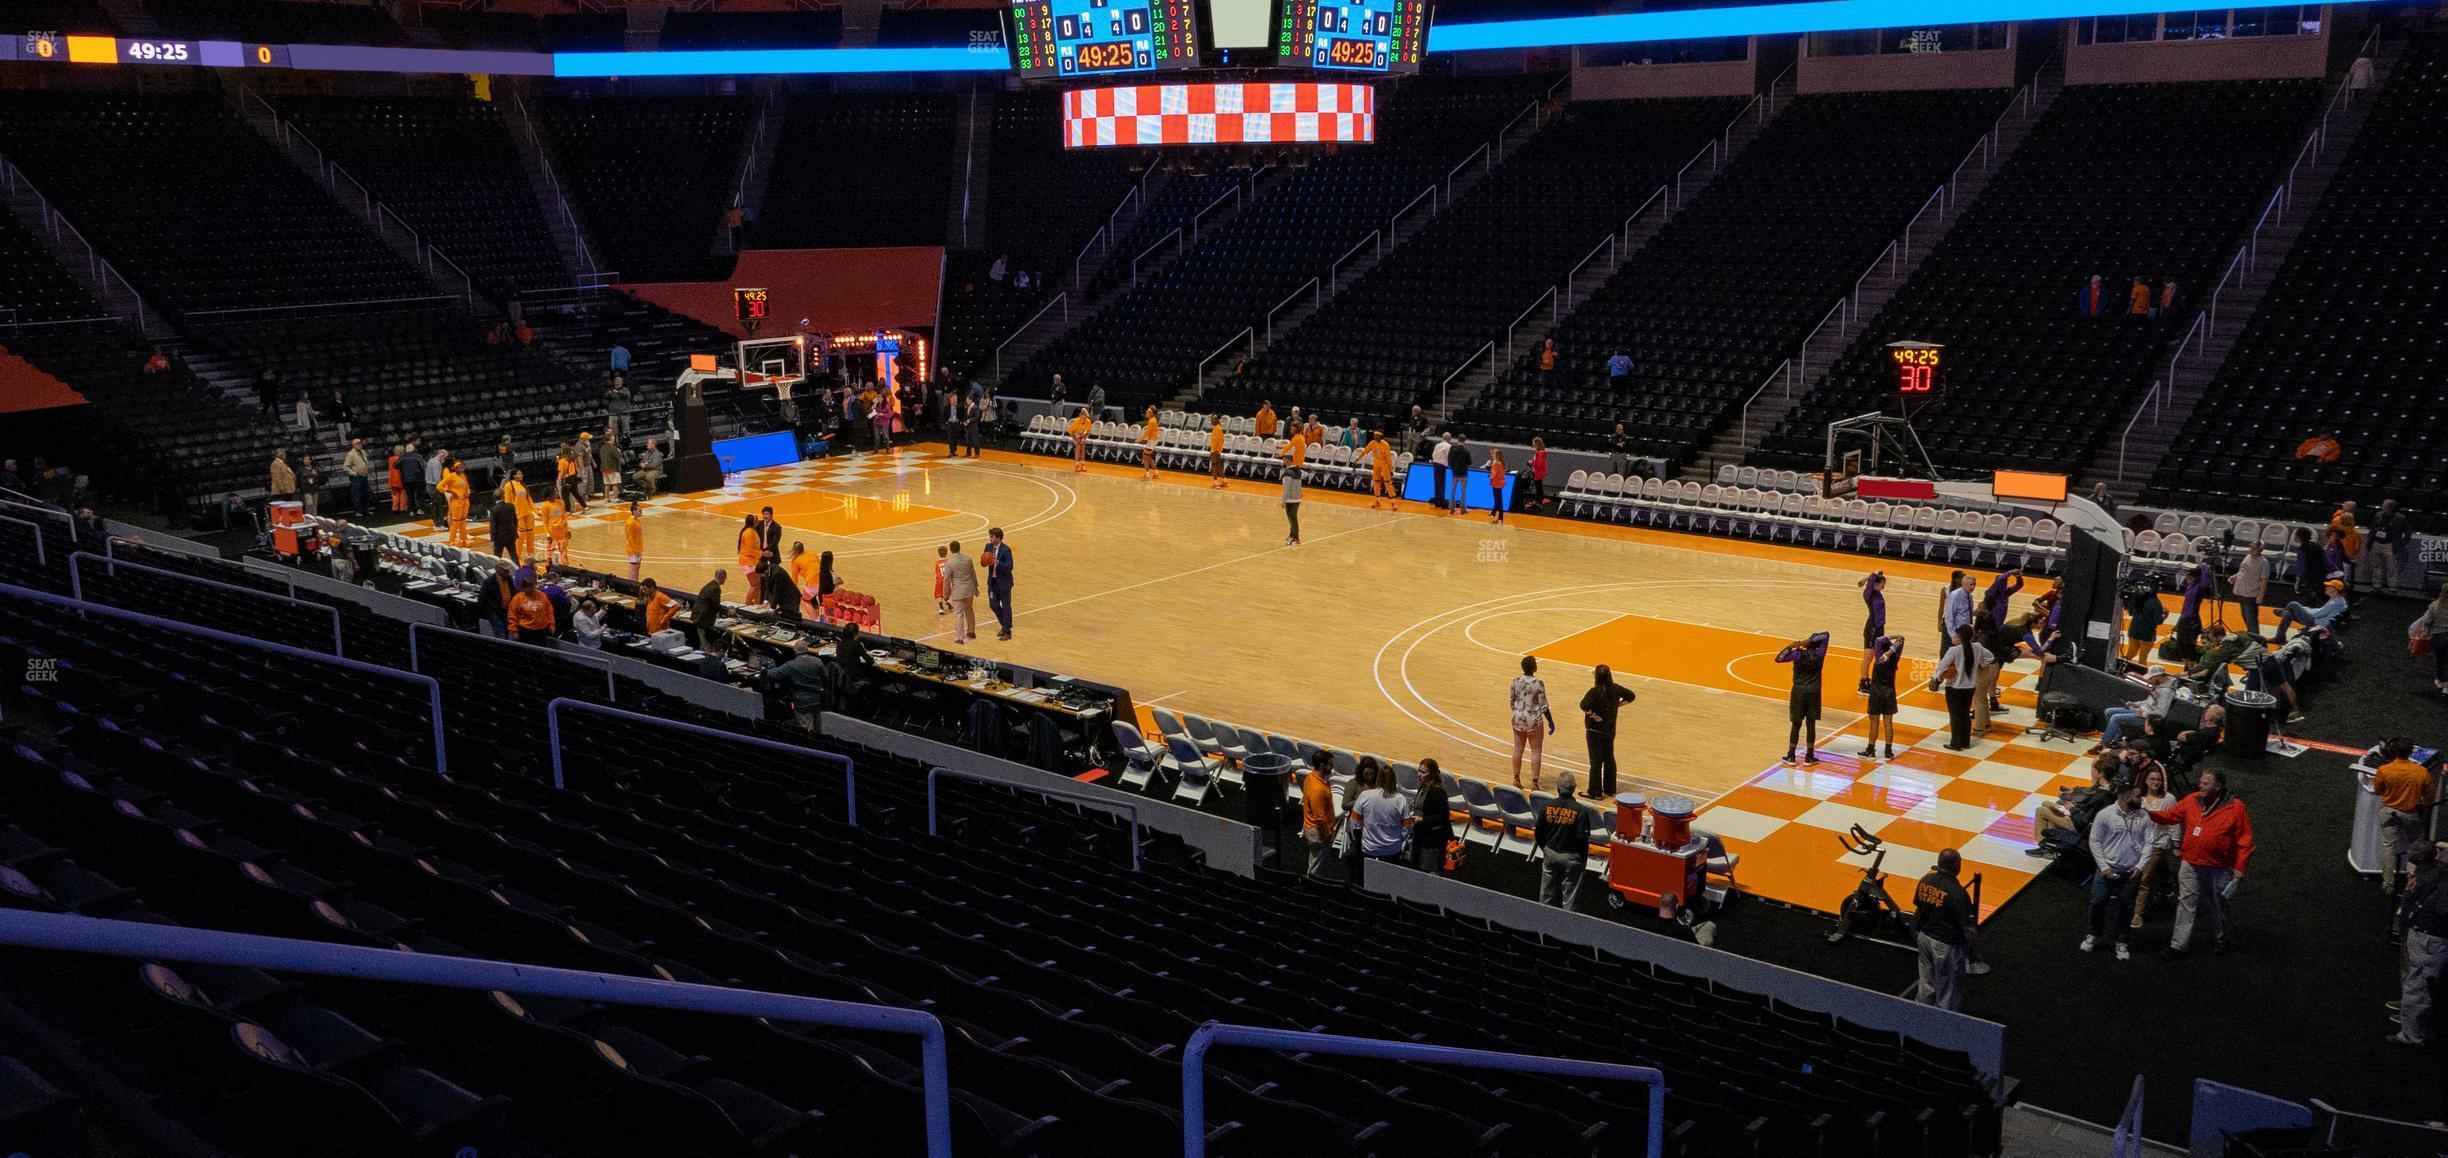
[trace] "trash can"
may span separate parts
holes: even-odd
[[[1279,753],[1252,753],[1242,761],[1241,770],[1244,781],[1244,820],[1264,832],[1273,831],[1281,822],[1287,786],[1286,779],[1292,768],[1292,759]]]
[[[2225,751],[2239,757],[2256,759],[2265,756],[2272,723],[2278,710],[2278,698],[2269,693],[2239,688],[2229,691],[2224,698],[2227,712],[2222,745]]]

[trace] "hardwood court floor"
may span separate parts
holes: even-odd
[[[1626,785],[1713,799],[1772,765],[1785,746],[1787,674],[1772,658],[1782,643],[1825,629],[1840,643],[1829,665],[1823,734],[1858,717],[1853,674],[1863,613],[1855,581],[1877,562],[1841,554],[1524,515],[1504,527],[1406,502],[1398,513],[1368,509],[1366,498],[1311,489],[1302,510],[1304,545],[1288,548],[1277,487],[1248,481],[1211,491],[1203,478],[1175,473],[1142,483],[1133,468],[1094,463],[1084,475],[1046,457],[991,453],[983,460],[951,459],[931,447],[752,471],[728,493],[661,497],[645,519],[646,573],[679,593],[696,589],[717,566],[733,571],[740,516],[771,503],[792,540],[835,553],[844,585],[878,599],[886,631],[949,646],[950,618],[936,615],[931,596],[935,547],[956,537],[973,556],[989,524],[1005,526],[1016,557],[1016,638],[959,649],[1121,685],[1139,701],[1401,760],[1434,755],[1447,769],[1498,781],[1511,778],[1507,691],[1523,653],[1538,655],[1561,728],[1549,742],[1545,774],[1586,767],[1576,705],[1596,663],[1608,663],[1640,700],[1624,710],[1618,746]],[[1924,671],[1933,655],[1944,568],[1888,561],[1890,621]],[[576,561],[613,570],[621,550],[618,525],[587,518],[572,533]]]

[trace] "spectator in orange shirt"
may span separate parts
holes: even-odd
[[[666,629],[680,608],[679,602],[661,592],[656,581],[650,578],[640,582],[638,596],[646,634],[651,636]]]
[[[2147,279],[2137,276],[2133,281],[2129,294],[2129,315],[2147,317],[2153,313],[2152,306],[2153,299]]]
[[[509,604],[508,619],[514,638],[522,642],[541,643],[551,639],[556,621],[550,600],[538,587],[532,576],[520,583]]]
[[[1224,421],[1220,415],[1211,417],[1211,429],[1208,435],[1208,448],[1211,477],[1214,489],[1224,489],[1226,485],[1224,478],[1224,451],[1226,436]]]
[[[2294,457],[2299,460],[2311,458],[2327,463],[2338,462],[2343,448],[2334,433],[2324,432],[2306,439],[2298,446]]]
[[[1544,340],[1538,356],[1538,370],[1540,383],[1543,387],[1550,382],[1557,363],[1557,353],[1552,337]]]
[[[2430,770],[2412,760],[2413,741],[2402,737],[2388,740],[2382,747],[2383,762],[2373,774],[2372,791],[2380,800],[2383,810],[2379,833],[2382,891],[2395,893],[2402,859],[2411,846],[2425,839],[2423,810],[2433,802],[2437,790]]]
[[[1273,437],[1278,427],[1278,418],[1270,400],[1263,400],[1254,418],[1254,431],[1257,437],[1264,439]]]
[[[1331,855],[1332,845],[1341,820],[1334,803],[1334,793],[1328,775],[1333,763],[1329,754],[1322,752],[1303,783],[1303,822],[1302,837],[1306,846],[1308,876],[1319,877]]]
[[[166,356],[158,347],[154,347],[143,366],[144,372],[148,374],[160,374],[166,372],[169,368],[169,362]]]

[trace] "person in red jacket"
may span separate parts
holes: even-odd
[[[2217,769],[2203,769],[2196,792],[2178,801],[2172,809],[2150,811],[2153,821],[2180,827],[2179,905],[2170,946],[2161,955],[2167,959],[2187,955],[2197,913],[2207,907],[2213,934],[2213,953],[2227,951],[2231,929],[2230,901],[2244,875],[2255,846],[2249,815],[2242,803],[2229,795],[2225,774]]]

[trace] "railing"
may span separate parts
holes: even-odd
[[[1136,200],[1144,200],[1143,191],[1148,175],[1143,175],[1141,181],[1128,190],[1109,216],[1105,228],[1101,231],[1109,236],[1118,236],[1118,217]],[[1151,165],[1147,173],[1152,175],[1155,168]]]
[[[2026,82],[2010,99],[2007,107],[1973,146],[1950,175],[1945,187],[1950,205],[1954,202],[1964,170],[1970,166],[1975,156],[1979,157],[1984,173],[1994,162],[1994,154],[2000,143],[2007,117],[2019,115],[2024,119],[2030,119],[2035,108],[2040,74],[2036,71],[2032,80]],[[2041,67],[2044,71],[2048,64],[2045,60]]]
[[[457,274],[462,284],[461,300],[473,303],[473,282],[464,269],[423,240],[420,232],[385,203],[375,198],[368,187],[350,174],[253,90],[243,90],[245,98],[261,106],[280,145],[294,152],[301,147],[313,155],[310,164],[317,178],[335,198],[346,204],[351,189],[358,203],[356,211],[374,230],[377,236],[389,241],[391,223],[406,234],[410,262],[430,278],[438,278],[434,265],[438,262]]]
[[[1901,236],[1901,246],[1898,252],[1898,263],[1909,257],[1913,249],[1913,232],[1934,205],[1943,215],[1949,207],[1947,187],[1941,186],[1933,190],[1930,196],[1907,222]]]
[[[1624,245],[1629,248],[1634,224],[1655,205],[1660,208],[1661,220],[1672,212],[1668,185],[1662,184],[1626,218],[1619,233]]]
[[[2121,482],[2125,479],[2128,447],[2135,427],[2146,413],[2152,415],[2155,427],[2163,414],[2167,380],[2155,380],[2126,424],[2120,438],[2116,478]]]
[[[1560,285],[1563,292],[1561,308],[1572,309],[1574,302],[1574,286],[1579,275],[1602,252],[1607,254],[1610,267],[1614,261],[1618,243],[1617,236],[1611,232],[1570,269]]]
[[[47,567],[47,556],[43,535],[43,525],[34,521],[10,515],[0,515],[0,523],[8,523],[20,525],[30,528],[35,535],[35,558],[38,566]]]
[[[940,1019],[922,1011],[739,988],[489,960],[72,915],[13,910],[0,914],[0,943],[19,948],[252,968],[274,972],[553,997],[587,1003],[619,1004],[899,1034],[918,1037],[928,1158],[951,1158],[951,1123],[946,1038]]]
[[[100,289],[99,296],[107,303],[111,293],[111,282],[116,281],[129,306],[133,308],[140,332],[150,328],[152,312],[130,282],[71,224],[66,220],[22,171],[4,156],[0,156],[0,181],[4,181],[10,197],[21,195],[30,196],[36,205],[38,219],[49,229],[55,242],[71,237],[84,250],[88,274]]]
[[[1804,381],[1808,380],[1807,357],[1810,346],[1832,319],[1838,322],[1840,337],[1850,329],[1844,319],[1850,306],[1850,299],[1840,298],[1804,338],[1793,359],[1796,375]]]
[[[1231,199],[1239,206],[1244,195],[1242,186],[1236,183],[1195,214],[1192,220],[1188,237],[1189,244],[1196,244],[1199,238],[1202,225],[1207,215]]]
[[[1327,281],[1329,291],[1339,282],[1344,265],[1363,248],[1374,246],[1378,257],[1382,257],[1383,230],[1373,230],[1364,236],[1330,265]]]
[[[1721,153],[1723,148],[1718,140],[1712,139],[1695,153],[1693,157],[1678,169],[1671,183],[1673,204],[1679,207],[1684,199],[1683,185],[1686,175],[1691,168],[1705,157],[1710,160],[1710,169],[1715,169],[1716,159]]]
[[[514,88],[513,101],[539,171],[567,227],[581,262],[590,273],[599,269],[587,245],[585,231],[577,220],[535,127],[532,112],[525,106],[523,98]]]
[[[122,567],[169,577],[261,599],[289,604],[326,614],[330,617],[332,656],[344,656],[341,616],[337,607],[162,568],[78,550],[71,553],[67,560],[71,585],[71,598],[90,603],[83,590],[84,585],[80,565],[84,560],[103,562],[114,577]]]
[[[428,693],[434,764],[438,772],[448,774],[448,763],[439,683],[431,677],[336,656],[332,656],[148,614],[118,609],[0,582],[0,595],[26,599],[78,613],[129,621],[162,630],[233,644],[372,676],[422,684]]]
[[[1069,290],[1057,294],[997,346],[994,353],[995,379],[999,385],[1003,379],[1003,369],[1001,360],[1004,349],[1030,330],[1049,311],[1061,306],[1063,322],[1068,323],[1069,315],[1067,299]]]
[[[550,701],[546,707],[546,719],[555,788],[565,786],[560,714],[564,708],[681,732],[840,765],[845,779],[845,806],[850,827],[858,827],[855,762],[840,754],[712,728],[563,697]]]
[[[1498,146],[1508,137],[1525,116],[1533,116],[1542,106],[1546,98],[1542,97],[1528,102],[1525,107],[1512,116],[1496,133],[1494,144]],[[1569,74],[1558,80],[1559,85],[1570,78]]]
[[[528,654],[544,654],[573,661],[591,667],[600,664],[605,675],[607,699],[616,697],[615,666],[609,658],[580,649],[553,647],[538,647],[513,639],[415,621],[408,626],[408,640],[411,671],[421,674],[420,632],[448,633],[452,639],[469,639],[530,650]]]
[[[1749,416],[1752,407],[1765,392],[1767,388],[1781,380],[1785,383],[1785,397],[1791,399],[1793,392],[1793,361],[1788,359],[1773,371],[1745,401],[1740,412],[1738,430],[1738,446],[1747,448],[1750,444],[1749,435]]]
[[[1438,386],[1440,415],[1449,415],[1450,398],[1449,393],[1451,382],[1476,364],[1484,354],[1493,365],[1496,342],[1491,340],[1475,350],[1459,365],[1442,379]]]
[[[1141,828],[1138,805],[1116,798],[1117,794],[1111,790],[1090,788],[1068,789],[1047,785],[1024,785],[940,766],[930,767],[926,780],[927,806],[927,831],[930,836],[938,835],[938,778],[945,777],[1053,798],[1083,802],[1102,809],[1118,809],[1126,816],[1131,829],[1130,858],[1132,872],[1142,872]]]
[[[1756,93],[1736,113],[1721,130],[1717,139],[1723,150],[1730,153],[1732,132],[1748,116],[1756,116],[1758,123],[1763,123],[1771,111],[1765,98],[1793,69],[1790,65],[1773,80],[1767,89]]]
[[[1109,229],[1101,225],[1089,238],[1075,257],[1073,277],[1070,284],[1075,288],[1085,286],[1084,264],[1090,249],[1099,250],[1099,258],[1100,264],[1105,256],[1103,250],[1109,247]]]
[[[1191,383],[1194,389],[1202,387],[1207,368],[1211,363],[1234,347],[1245,343],[1248,356],[1255,358],[1255,327],[1245,327],[1195,365]]]
[[[1407,215],[1424,200],[1429,201],[1432,214],[1435,210],[1438,187],[1433,183],[1391,215],[1386,231],[1387,235],[1398,235],[1403,217]]]
[[[1205,1061],[1210,1048],[1228,1046],[1359,1057],[1550,1075],[1575,1081],[1586,1079],[1633,1081],[1647,1086],[1646,1154],[1654,1158],[1662,1153],[1666,1084],[1663,1074],[1654,1068],[1544,1056],[1228,1024],[1209,1021],[1194,1032],[1181,1053],[1184,1158],[1204,1158],[1206,1135],[1204,1092]]]
[[[1307,292],[1312,296],[1314,305],[1322,305],[1323,291],[1321,279],[1314,277],[1290,294],[1267,313],[1265,321],[1267,341],[1271,347],[1273,340],[1273,328],[1276,317],[1282,311],[1290,306]]]
[[[1170,244],[1182,240],[1183,230],[1179,227],[1175,227],[1149,247],[1132,258],[1132,285],[1137,285],[1141,272],[1141,264],[1143,260]]]
[[[1550,326],[1560,324],[1561,309],[1557,287],[1549,287],[1508,325],[1505,336],[1505,346],[1504,367],[1509,368],[1515,360],[1515,344],[1516,332],[1521,323],[1528,318],[1544,303],[1549,306],[1551,315]]]
[[[1444,191],[1447,201],[1451,200],[1453,179],[1476,160],[1480,160],[1492,169],[1492,159],[1489,145],[1483,143],[1450,169],[1443,182]]]
[[[1882,263],[1889,265],[1889,281],[1893,281],[1899,272],[1901,249],[1898,241],[1891,241],[1873,260],[1856,280],[1846,303],[1848,320],[1859,319],[1859,303],[1864,283],[1878,272]]]

